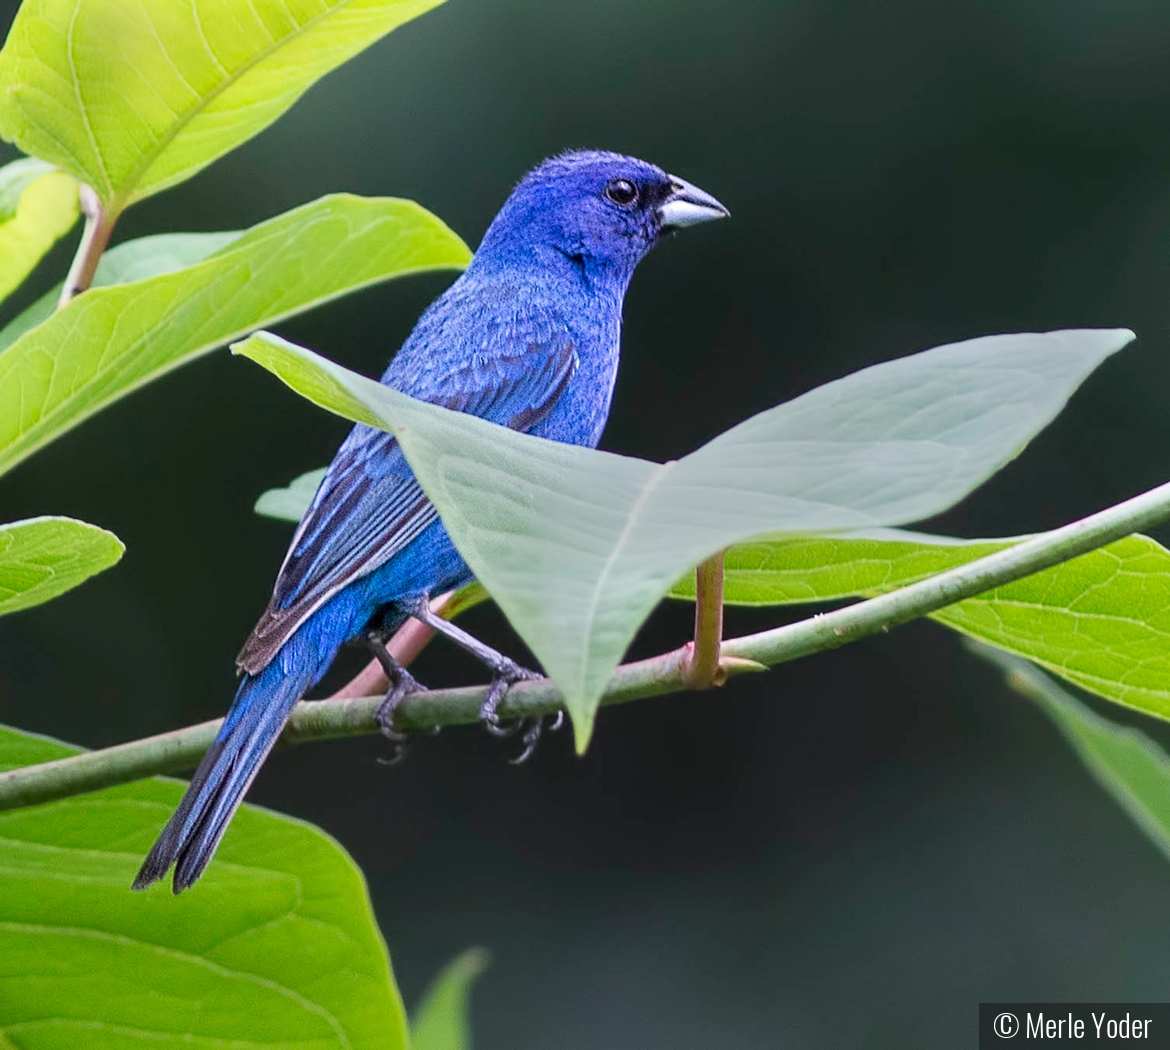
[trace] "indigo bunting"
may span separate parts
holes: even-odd
[[[594,447],[608,415],[618,362],[622,303],[634,269],[664,231],[720,218],[729,213],[714,197],[651,164],[619,154],[592,151],[568,153],[544,162],[523,178],[495,217],[466,271],[426,310],[380,380],[407,395],[552,440]],[[495,707],[511,683],[534,675],[429,611],[428,598],[467,583],[472,577],[390,433],[357,424],[339,448],[291,542],[267,608],[236,660],[243,678],[224,723],[133,883],[139,890],[160,879],[175,862],[174,893],[189,887],[203,872],[258,769],[277,739],[295,702],[323,676],[343,642],[365,635],[392,683],[378,714],[379,725],[394,739],[393,712],[400,699],[420,686],[387,652],[382,641],[411,614],[429,623],[483,660],[493,673],[481,717],[488,728],[499,727]]]

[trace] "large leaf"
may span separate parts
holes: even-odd
[[[75,224],[79,213],[78,185],[75,179],[39,160],[28,157],[0,168],[0,302],[18,287],[53,244]]]
[[[252,228],[205,261],[171,273],[128,284],[90,290],[0,352],[0,474],[110,402],[187,361],[258,326],[300,312],[357,288],[406,274],[460,267],[470,258],[465,244],[438,219],[413,202],[337,195],[323,198]]]
[[[488,953],[482,949],[469,949],[454,959],[434,981],[425,994],[411,1021],[411,1050],[471,1050],[473,1043],[470,1021],[470,994],[473,983],[486,967],[489,960]]]
[[[1026,661],[984,646],[972,646],[975,650],[1007,672],[1009,681],[1015,689],[1037,702],[1052,719],[1093,775],[1165,856],[1170,859],[1170,757],[1152,740],[1136,729],[1118,726],[1099,716],[1056,684],[1035,666]]]
[[[320,78],[398,26],[437,5],[439,0],[144,0],[24,0],[0,57],[0,133],[27,152],[53,163],[93,187],[111,211],[187,178],[272,123]]]
[[[121,244],[103,253],[91,287],[101,287],[141,280],[175,271],[202,261],[240,237],[241,231],[204,233],[176,233],[152,235]],[[0,331],[0,352],[18,338],[53,315],[60,297],[60,284],[21,312]]]
[[[143,854],[183,794],[181,782],[157,779],[0,814],[0,1046],[34,1050],[129,1050],[149,1046],[182,1046],[197,1050],[337,1050],[394,1050],[408,1045],[404,1014],[360,871],[335,841],[309,825],[249,806],[239,811],[198,889],[175,899],[161,885],[139,895],[128,889]],[[0,727],[0,770],[60,758],[77,749]]]
[[[638,627],[683,571],[730,544],[771,532],[805,533],[879,526],[925,518],[952,505],[1011,459],[1056,414],[1087,373],[1133,338],[1128,331],[1087,331],[990,337],[947,346],[863,370],[754,417],[677,462],[664,465],[548,442],[412,400],[273,336],[257,336],[236,349],[269,368],[306,397],[338,413],[393,431],[463,556],[564,693],[581,748],[587,743],[598,698]]]
[[[931,614],[935,620],[975,638],[1036,661],[1053,672],[1100,695],[1154,715],[1170,716],[1170,551],[1148,537],[1135,535],[1015,582],[994,589]],[[884,535],[803,538],[737,545],[725,553],[725,599],[729,604],[776,605],[886,593],[1004,548],[1013,540],[960,541],[891,530]],[[683,579],[671,590],[676,597],[694,596],[694,581]]]
[[[0,616],[43,603],[77,586],[90,577],[117,563],[124,552],[124,545],[111,532],[73,519],[62,517],[42,517],[0,525]]]

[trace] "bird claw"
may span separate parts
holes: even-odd
[[[514,670],[524,672],[525,677],[518,675],[504,673],[497,671],[493,676],[480,710],[480,720],[487,732],[498,738],[507,738],[513,736],[520,729],[523,719],[507,726],[501,724],[497,710],[498,705],[514,682],[525,679],[529,672],[517,665]]]
[[[415,693],[426,691],[426,687],[420,683],[403,668],[399,667],[396,672],[395,679],[375,713],[374,719],[384,737],[395,745],[391,758],[378,760],[380,764],[391,766],[400,763],[405,756],[407,749],[406,745],[410,735],[394,727],[395,712],[406,697]]]
[[[523,720],[528,724],[523,734],[522,739],[524,746],[520,754],[513,758],[508,760],[511,765],[518,766],[526,763],[535,751],[543,732],[543,717],[537,717],[530,720]]]
[[[555,715],[549,716],[550,724],[545,726],[545,716],[540,716],[530,719],[521,720],[518,726],[528,723],[522,738],[524,748],[518,756],[509,760],[509,764],[518,766],[524,764],[534,753],[544,732],[555,732],[560,730],[564,724],[564,711],[557,711]]]
[[[506,739],[515,736],[523,724],[524,719],[504,725],[500,723],[498,716],[493,715],[492,719],[481,719],[482,726],[489,734],[498,739]]]
[[[519,755],[508,762],[513,765],[524,764],[534,752],[543,732],[543,717],[531,718],[521,718],[506,726],[501,724],[497,709],[510,687],[517,682],[539,680],[545,676],[507,660],[497,666],[481,708],[480,719],[485,729],[496,738],[509,738],[522,731],[523,748]],[[559,728],[561,723],[559,718],[554,728]]]
[[[524,762],[531,756],[543,731],[543,718],[521,718],[507,726],[502,726],[497,709],[510,687],[517,682],[540,680],[543,675],[523,667],[508,657],[486,645],[430,609],[428,595],[423,592],[402,601],[402,608],[421,622],[447,637],[485,664],[492,672],[492,678],[481,707],[480,719],[486,731],[498,738],[506,738],[523,731],[524,748],[513,764]],[[563,720],[559,716],[553,728],[559,728]]]
[[[480,719],[486,731],[498,738],[508,738],[522,732],[522,751],[515,757],[508,760],[511,765],[523,765],[534,753],[545,730],[555,732],[561,729],[565,721],[564,711],[558,710],[551,718],[550,724],[546,727],[545,716],[520,718],[508,725],[501,724],[497,708],[510,687],[518,681],[538,680],[545,676],[509,662],[510,666],[496,670],[481,708]]]

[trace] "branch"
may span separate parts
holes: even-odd
[[[719,669],[728,677],[773,666],[871,635],[1064,562],[1170,518],[1170,482],[1099,513],[885,595],[775,629],[723,641]],[[0,774],[0,811],[44,802],[153,775],[193,768],[222,723],[217,720],[158,736]],[[378,733],[374,718],[381,696],[299,703],[294,710],[281,740],[287,744]],[[686,674],[691,661],[689,646],[616,669],[601,703],[611,705],[686,690]],[[485,689],[474,687],[417,693],[404,700],[395,717],[405,729],[477,723]],[[515,684],[501,703],[499,713],[505,719],[545,715],[561,710],[561,695],[548,679]]]
[[[0,811],[51,801],[160,774],[174,773],[193,768],[211,744],[223,721],[219,719],[112,747],[0,773]],[[380,695],[302,702],[295,706],[280,741],[287,745],[379,733],[374,716],[384,697]],[[434,727],[478,723],[486,688],[478,686],[411,694],[395,711],[395,725],[405,729],[426,730]],[[688,647],[616,669],[602,703],[612,705],[684,690],[683,675]],[[502,720],[553,714],[561,709],[561,694],[549,679],[514,684],[497,709]],[[723,672],[728,676],[766,669],[750,660],[724,659]]]
[[[95,191],[87,185],[81,184],[79,192],[82,212],[86,218],[80,243],[62,289],[57,308],[62,308],[92,285],[100,259],[109,241],[116,219],[116,215],[109,215],[105,212]]]
[[[886,594],[786,626],[724,642],[723,651],[726,655],[744,657],[773,666],[885,631],[971,597],[1034,574],[1170,519],[1170,482],[1138,496],[1061,528],[1037,535],[1011,547]]]

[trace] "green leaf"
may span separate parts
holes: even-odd
[[[1038,662],[1060,676],[1102,696],[1150,714],[1170,719],[1170,552],[1151,538],[1136,534],[1062,564],[935,612],[932,618],[967,635]],[[725,553],[725,601],[729,604],[763,606],[831,600],[889,592],[1012,545],[1013,539],[964,541],[890,530],[865,536],[811,537],[736,545]],[[694,597],[694,579],[683,578],[671,590],[674,597]]]
[[[193,1050],[337,1050],[393,1050],[409,1046],[404,1013],[360,871],[335,841],[309,825],[246,805],[236,815],[214,862],[195,890],[176,899],[161,885],[139,895],[128,889],[141,858],[183,794],[181,782],[155,779],[0,814],[0,1046],[34,1050],[127,1050],[148,1045],[189,1047]],[[0,771],[66,756],[77,749],[0,727]]]
[[[963,540],[895,529],[884,529],[840,536],[814,536],[754,541],[730,547],[724,554],[724,600],[727,605],[772,606],[825,601],[857,596],[871,596],[900,588],[1010,546],[1014,539]],[[694,600],[696,579],[690,573],[675,583],[670,592],[672,597]]]
[[[325,301],[373,283],[408,274],[463,266],[471,256],[463,242],[439,220],[413,202],[337,195],[323,198],[254,227],[201,263],[149,279],[86,292],[0,352],[0,474],[114,400],[199,355],[262,325],[309,309]]]
[[[197,233],[169,233],[152,235],[125,242],[105,252],[100,260],[93,284],[95,288],[131,283],[174,272],[196,264],[221,251],[241,238],[246,231],[235,230]]]
[[[1046,571],[941,610],[934,618],[953,628],[1033,660],[1066,679],[1110,699],[1165,719],[1170,716],[1170,551],[1148,537],[1135,535]]]
[[[16,161],[0,168],[0,302],[17,288],[56,241],[71,229],[79,215],[79,189],[76,180],[39,160],[30,158]]]
[[[462,555],[563,692],[582,749],[588,740],[599,696],[638,627],[682,573],[719,549],[763,534],[841,531],[923,519],[952,505],[1010,460],[1053,417],[1092,368],[1133,339],[1128,331],[1087,331],[991,337],[947,346],[863,370],[754,417],[675,463],[662,465],[542,440],[415,401],[275,337],[260,335],[237,347],[311,400],[342,415],[393,431]]]
[[[1025,660],[976,644],[972,649],[1007,672],[1009,683],[1019,692],[1035,701],[1051,718],[1093,775],[1162,853],[1170,859],[1170,757],[1151,739],[1136,729],[1118,726],[1101,717],[1054,683],[1049,677]]]
[[[241,231],[206,233],[177,233],[153,235],[126,242],[105,252],[98,265],[92,287],[100,287],[137,281],[175,271],[202,261],[240,237]],[[62,286],[59,284],[23,311],[0,331],[0,351],[4,350],[21,335],[48,319],[56,310]]]
[[[447,966],[428,989],[415,1013],[411,1026],[411,1050],[471,1050],[473,1044],[469,1016],[471,986],[487,967],[491,956],[483,949],[471,949],[462,953]]]
[[[398,26],[436,6],[441,0],[143,0],[130,4],[106,0],[24,0],[0,56],[0,133],[26,152],[53,163],[94,188],[107,210],[116,213],[127,204],[184,180],[265,128],[291,107],[314,82]]]
[[[117,563],[124,552],[124,546],[118,538],[106,530],[67,517],[42,517],[0,525],[0,616],[41,604],[79,585],[90,577]]]
[[[445,619],[453,620],[466,611],[490,600],[490,596],[479,581],[472,581],[457,590],[442,608],[441,614]]]
[[[265,491],[257,500],[254,506],[254,512],[261,516],[298,523],[303,516],[328,468],[320,468],[300,475],[286,487]]]

